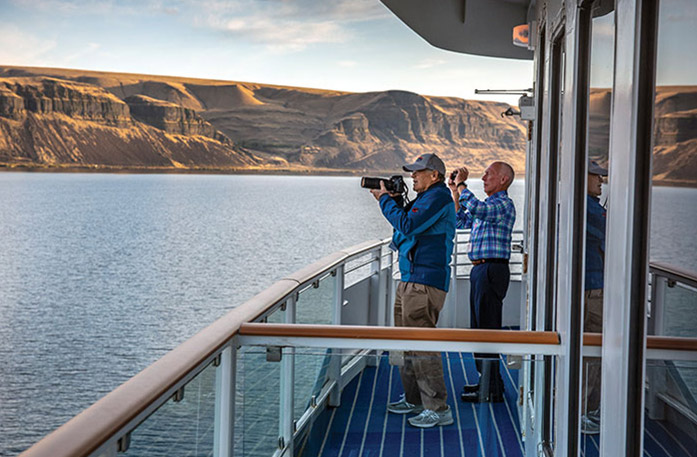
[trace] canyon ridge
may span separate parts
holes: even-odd
[[[355,93],[239,82],[59,69],[0,66],[0,168],[120,171],[175,171],[321,173],[400,173],[402,164],[428,152],[437,153],[450,169],[465,164],[478,175],[495,159],[510,162],[520,177],[524,172],[527,123],[514,116],[501,116],[510,106],[504,103],[422,95],[398,90],[377,92]],[[656,182],[683,185],[697,185],[697,87],[659,88],[657,97],[654,173]],[[590,121],[591,155],[603,158],[603,133],[609,121],[611,93],[603,89],[591,91]]]

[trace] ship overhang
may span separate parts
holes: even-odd
[[[533,60],[533,52],[527,48],[515,46],[513,42],[513,27],[529,22],[528,12],[531,0],[381,0],[386,7],[409,27],[433,46],[455,52],[494,57]]]

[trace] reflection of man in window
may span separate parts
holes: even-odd
[[[594,161],[588,161],[587,199],[586,250],[585,275],[584,310],[584,332],[602,333],[603,312],[604,262],[605,244],[606,210],[601,204],[599,199],[602,189],[604,178],[608,174],[606,169],[601,167]],[[581,419],[582,431],[587,434],[599,434],[600,378],[601,380],[600,360],[596,358],[584,358],[584,375],[582,383],[582,407],[586,412]]]

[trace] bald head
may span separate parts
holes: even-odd
[[[513,168],[507,163],[502,161],[498,161],[493,164],[498,168],[498,172],[502,175],[508,178],[507,180],[506,189],[508,188],[514,179],[515,175]]]
[[[507,190],[511,184],[515,176],[513,168],[505,162],[498,161],[492,163],[486,170],[482,179],[484,183],[484,189],[487,195],[492,195],[498,192]]]

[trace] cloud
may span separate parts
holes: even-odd
[[[345,61],[341,61],[337,62],[338,65],[342,67],[350,68],[354,67],[358,65],[358,62],[354,61],[344,60]]]
[[[418,69],[428,69],[443,65],[447,63],[445,60],[441,59],[426,59],[417,64],[413,66],[413,68]]]
[[[43,39],[24,32],[14,25],[5,23],[0,23],[0,63],[11,65],[43,65],[42,58],[51,51],[56,48],[56,41]]]
[[[271,49],[284,50],[300,50],[312,44],[323,43],[336,43],[346,41],[350,35],[347,30],[332,22],[302,22],[290,20],[276,20],[265,17],[258,16],[241,19],[220,20],[211,18],[209,22],[216,29],[221,31],[230,36],[248,39],[254,43],[266,45]]]
[[[180,0],[191,9],[224,16],[232,14],[242,17],[263,15],[273,20],[284,19],[305,22],[322,21],[334,21],[339,22],[372,20],[391,16],[384,7],[376,0],[335,0],[331,1],[323,0],[237,0],[233,1],[223,0],[211,0],[203,2],[195,0]]]
[[[347,42],[355,34],[355,25],[361,22],[379,19],[387,17],[386,9],[374,0],[336,0],[332,1],[314,0],[239,0],[234,2],[220,1],[211,1],[198,5],[200,13],[195,21],[197,26],[220,31],[231,37],[248,40],[253,43],[264,45],[271,49],[280,50],[301,50],[313,44]]]
[[[87,47],[84,48],[65,57],[65,61],[69,63],[73,62],[91,54],[92,54],[100,48],[100,44],[96,43],[88,43]]]
[[[359,24],[368,21],[383,19],[390,16],[386,8],[376,0],[168,0],[9,0],[22,8],[59,16],[69,17],[89,15],[110,16],[175,16],[195,27],[221,32],[228,37],[244,40],[276,50],[301,50],[314,44],[347,42],[353,37]]]
[[[15,4],[27,10],[34,10],[49,14],[70,16],[81,15],[141,15],[145,12],[156,15],[160,14],[173,15],[178,15],[181,9],[177,6],[182,0],[165,2],[160,0],[146,0],[142,1],[134,0],[10,0]]]
[[[27,10],[33,10],[56,15],[65,15],[70,16],[88,14],[112,14],[116,9],[131,8],[131,5],[122,5],[109,0],[99,0],[95,1],[83,0],[12,0],[13,3]]]

